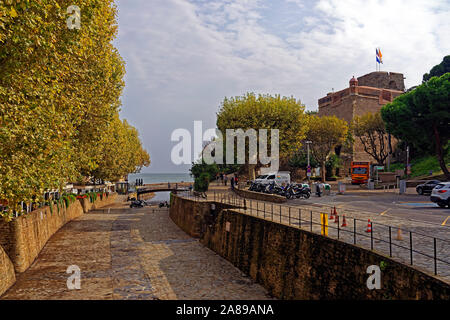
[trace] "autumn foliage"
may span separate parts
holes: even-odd
[[[12,211],[20,200],[28,202],[41,196],[45,190],[61,188],[67,182],[81,181],[91,178],[111,180],[149,164],[149,155],[142,149],[137,131],[118,117],[121,93],[124,86],[123,77],[125,73],[124,62],[112,44],[117,32],[116,9],[113,0],[81,0],[76,3],[81,9],[81,29],[69,30],[66,23],[67,9],[74,1],[53,0],[23,1],[4,0],[0,2],[0,199],[7,200]]]

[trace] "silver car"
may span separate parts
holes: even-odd
[[[450,206],[450,182],[443,182],[436,185],[437,186],[433,188],[430,198],[431,201],[438,204],[441,208],[445,208],[446,206]]]

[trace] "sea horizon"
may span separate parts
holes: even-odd
[[[172,183],[177,182],[193,182],[194,180],[190,173],[139,173],[135,174],[128,174],[128,180],[130,183],[135,182],[136,179],[142,179],[144,184],[164,183],[168,182]]]

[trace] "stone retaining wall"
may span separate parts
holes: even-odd
[[[52,235],[68,222],[78,217],[90,210],[102,207],[114,202],[116,198],[116,194],[112,194],[102,199],[98,198],[94,203],[90,203],[88,199],[80,199],[75,201],[66,208],[64,203],[58,210],[57,205],[53,205],[52,211],[48,206],[36,210],[28,214],[16,218],[9,222],[0,219],[0,273],[2,276],[0,279],[0,295],[14,283],[15,279],[14,273],[20,273],[25,271],[33,262]],[[7,277],[2,277],[4,273]]]
[[[233,191],[238,195],[245,198],[258,200],[263,201],[278,203],[283,203],[287,201],[288,200],[284,197],[277,195],[269,194],[260,192],[256,192],[242,189],[238,189],[236,187]]]
[[[232,209],[219,207],[213,202],[197,202],[173,196],[170,216],[177,225],[181,221],[197,221],[194,232],[189,232],[190,226],[195,227],[188,222],[180,227],[192,235],[197,235],[202,243],[226,259],[266,288],[274,297],[284,299],[450,299],[450,287],[447,283],[407,265],[402,264],[375,252],[313,233],[240,213]],[[381,290],[368,290],[366,283],[369,276],[366,271],[370,265],[386,265],[381,275]],[[203,227],[200,226],[200,221],[207,221]]]
[[[2,294],[14,284],[16,280],[14,268],[14,266],[6,253],[0,245],[0,295]]]

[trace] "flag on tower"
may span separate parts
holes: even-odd
[[[380,49],[378,47],[376,50],[376,59],[377,63],[383,63],[382,58],[382,54]]]

